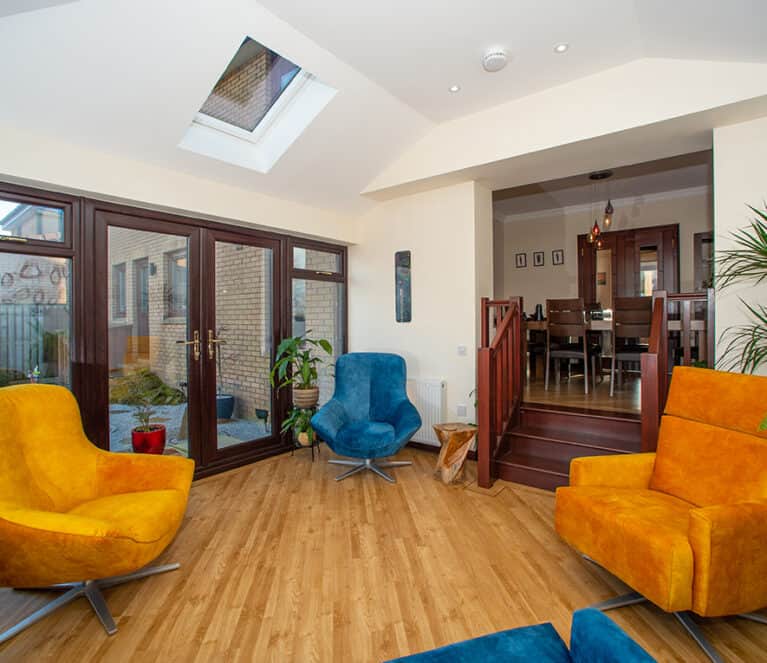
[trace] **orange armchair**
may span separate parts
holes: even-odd
[[[570,469],[570,485],[557,490],[555,521],[558,534],[574,548],[630,585],[636,592],[593,606],[605,610],[648,600],[676,616],[714,662],[722,660],[693,621],[690,612],[703,617],[738,615],[767,624],[767,617],[751,612],[767,606],[767,432],[758,429],[767,406],[767,378],[719,372],[713,370],[678,367],[674,371],[655,453],[573,459]]]
[[[109,634],[117,630],[99,588],[178,568],[178,563],[143,569],[171,543],[183,519],[195,463],[179,457],[125,455],[105,452],[92,445],[84,435],[77,403],[71,393],[60,386],[24,385],[0,389],[0,521],[0,586],[24,588],[52,585],[66,593],[0,635],[0,644],[61,606],[81,596],[86,596]]]

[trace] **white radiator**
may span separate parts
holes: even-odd
[[[418,411],[422,419],[422,426],[415,434],[412,439],[413,441],[426,443],[439,446],[439,442],[433,430],[433,424],[445,423],[446,405],[446,381],[438,379],[407,379],[407,392],[410,399]]]

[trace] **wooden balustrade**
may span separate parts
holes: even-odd
[[[660,420],[665,404],[668,382],[668,355],[667,304],[665,291],[656,291],[653,296],[653,310],[648,352],[641,355],[641,451],[654,451],[657,443]]]
[[[525,331],[522,322],[522,298],[512,298],[507,301],[493,301],[483,297],[481,317],[481,346],[478,351],[478,374],[477,389],[478,411],[478,485],[487,489],[492,485],[494,474],[494,461],[504,435],[515,421],[519,413],[524,385],[525,355],[524,351]],[[490,342],[491,317],[494,313],[503,315],[492,341]]]

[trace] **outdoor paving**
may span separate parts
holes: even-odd
[[[188,440],[185,434],[181,436],[182,421],[187,407],[185,403],[178,405],[155,406],[151,422],[166,425],[166,454],[188,455]],[[223,448],[270,435],[270,427],[260,420],[232,419],[218,422],[218,447]],[[116,452],[132,452],[131,439],[131,430],[137,425],[133,415],[134,407],[122,404],[111,404],[110,409],[110,450]]]

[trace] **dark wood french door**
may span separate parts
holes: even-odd
[[[586,234],[578,236],[579,282],[579,295],[587,303],[600,303],[603,308],[611,308],[615,297],[651,295],[653,290],[665,290],[672,293],[679,291],[679,229],[678,224],[618,231],[610,231],[601,236],[601,247],[588,243]]]
[[[136,408],[142,401],[150,406],[152,422],[166,427],[166,452],[193,458],[205,473],[242,463],[244,457],[270,455],[285,445],[279,434],[280,407],[269,379],[275,345],[280,335],[280,241],[142,215],[96,208],[93,213],[97,271],[92,285],[94,298],[93,337],[103,339],[96,351],[99,371],[96,438],[101,447],[120,452],[132,452],[131,430],[136,424]],[[132,307],[114,299],[121,297],[133,302]]]

